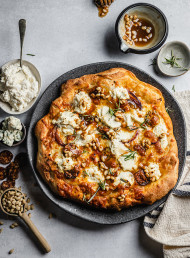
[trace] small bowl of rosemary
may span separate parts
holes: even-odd
[[[188,71],[190,70],[190,51],[188,47],[182,42],[177,41],[173,41],[164,45],[161,49],[158,55],[157,60],[157,66],[161,73],[167,76],[174,77],[180,76],[184,74]]]

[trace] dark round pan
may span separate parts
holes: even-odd
[[[117,224],[127,222],[143,216],[157,207],[167,199],[167,196],[156,202],[152,205],[140,205],[122,210],[123,211],[108,211],[95,209],[89,206],[86,206],[69,200],[65,200],[56,195],[50,190],[48,186],[42,179],[36,168],[37,141],[33,131],[38,120],[48,113],[52,101],[59,97],[61,85],[69,79],[80,77],[86,74],[93,74],[107,70],[111,68],[122,67],[134,73],[139,79],[156,87],[162,92],[165,99],[166,105],[171,111],[170,116],[173,122],[175,136],[177,141],[179,153],[179,178],[181,176],[185,161],[186,153],[186,129],[184,117],[180,107],[174,98],[165,87],[143,71],[135,67],[128,64],[117,62],[101,62],[86,65],[76,68],[62,75],[53,82],[50,85],[43,94],[38,103],[31,119],[30,126],[28,131],[27,146],[29,158],[35,177],[40,187],[46,196],[59,207],[70,214],[75,215],[83,219],[102,224]]]

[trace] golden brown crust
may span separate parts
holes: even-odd
[[[51,188],[55,192],[65,198],[73,199],[84,203],[95,193],[96,183],[89,183],[81,179],[71,179],[65,178],[58,168],[54,161],[55,157],[50,157],[50,152],[55,149],[59,152],[63,152],[64,148],[61,144],[57,144],[56,139],[56,126],[52,124],[52,120],[65,110],[71,107],[73,99],[78,91],[85,90],[88,94],[96,86],[104,85],[109,88],[113,82],[117,85],[124,87],[134,92],[139,99],[151,106],[152,110],[158,113],[163,119],[167,127],[168,133],[168,146],[164,152],[159,154],[154,150],[153,152],[160,167],[162,176],[156,182],[151,182],[144,186],[138,184],[136,181],[132,187],[117,187],[117,190],[104,192],[101,188],[98,193],[93,199],[90,204],[96,207],[105,208],[110,208],[119,209],[130,206],[143,203],[151,204],[165,196],[176,184],[178,176],[178,165],[179,165],[177,144],[173,134],[173,129],[172,122],[166,111],[164,99],[161,92],[151,85],[140,81],[133,73],[122,68],[114,68],[97,74],[86,75],[75,79],[69,80],[61,87],[61,96],[52,102],[49,113],[38,122],[35,129],[35,133],[38,141],[37,168],[43,178]],[[118,196],[122,195],[125,192],[125,198],[123,202],[119,201]],[[78,164],[79,167],[82,162],[79,155]],[[148,149],[147,153],[151,157],[151,153]],[[81,174],[81,168],[79,173]]]

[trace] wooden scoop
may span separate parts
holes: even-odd
[[[4,191],[0,198],[0,206],[3,212],[8,215],[13,216],[19,216],[28,226],[36,237],[38,241],[41,245],[45,251],[47,253],[51,251],[51,247],[50,246],[46,240],[39,231],[28,216],[24,211],[25,205],[25,204],[22,205],[23,209],[22,208],[23,212],[18,211],[18,213],[14,213],[9,212],[5,209],[8,209],[4,206],[3,201],[4,195],[10,191],[13,192],[19,193],[22,195],[21,198],[24,204],[25,203],[26,203],[24,194],[19,190],[16,188],[9,188],[8,190]]]

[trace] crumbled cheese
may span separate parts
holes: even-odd
[[[121,141],[117,139],[113,139],[111,143],[111,152],[117,157],[118,157],[123,154],[127,152],[128,148],[126,147],[125,146]]]
[[[123,117],[124,117],[125,123],[126,121],[127,126],[132,126],[133,125],[133,121],[130,113],[125,113]]]
[[[116,186],[120,184],[125,185],[129,187],[132,185],[133,185],[134,181],[134,177],[132,173],[130,172],[122,172],[115,178],[114,183],[115,187]]]
[[[118,160],[123,170],[126,171],[126,170],[130,171],[134,169],[137,169],[137,164],[138,156],[136,153],[133,160],[133,158],[127,160],[125,155],[124,157],[123,155],[121,156],[120,157]],[[128,155],[129,153],[130,152],[126,153]]]
[[[61,170],[70,170],[74,168],[75,164],[75,163],[72,158],[68,157],[67,158],[63,156],[61,158],[59,157],[56,158],[55,161]]]
[[[158,164],[154,163],[151,162],[146,168],[145,166],[145,175],[153,182],[159,179],[161,175],[160,171],[159,166]]]
[[[125,140],[129,140],[133,137],[134,133],[135,132],[129,132],[122,130],[120,130],[115,136],[115,140],[114,138],[111,142],[111,152],[117,157],[118,157],[123,154],[127,152],[125,151],[129,151],[128,150],[127,146],[126,148],[125,145],[120,141]]]
[[[78,115],[74,113],[73,113],[70,111],[63,111],[65,112],[61,112],[58,119],[56,121],[55,119],[51,122],[54,124],[58,124],[56,125],[63,126],[64,128],[70,128],[68,127],[67,126],[67,125],[72,126],[74,128],[78,128],[81,120],[80,119]],[[66,124],[66,127],[65,126]]]
[[[160,141],[162,149],[165,149],[166,148],[168,144],[168,140],[166,134],[161,138],[161,140]]]
[[[5,118],[3,122],[2,123],[2,127],[3,129],[14,130],[22,130],[22,126],[21,122],[18,118],[11,116],[6,118]]]
[[[115,116],[110,114],[109,111],[109,107],[107,106],[103,106],[102,108],[98,109],[98,114],[100,118],[102,121],[103,122],[107,125],[112,128],[116,128],[121,127],[121,123],[116,121],[115,120],[116,117]]]
[[[119,99],[128,99],[130,98],[128,92],[129,91],[125,88],[121,87],[113,87],[110,92],[110,94],[114,99],[118,98]]]
[[[17,64],[12,64],[3,68],[2,71],[0,83],[0,89],[3,93],[0,95],[0,99],[5,102],[8,102],[14,111],[21,111],[37,96],[38,92],[38,82],[34,76],[28,66],[23,65],[21,69],[19,63],[15,63]]]
[[[83,91],[79,92],[79,93],[75,95],[73,103],[74,107],[74,111],[79,112],[77,113],[83,114],[89,110],[91,106],[91,99],[88,94]]]
[[[161,134],[165,133],[164,134],[168,133],[167,132],[167,128],[162,118],[161,120],[160,118],[161,122],[159,124],[154,127],[153,131],[158,138]]]
[[[88,176],[87,175],[87,180],[90,182],[100,182],[101,179],[102,183],[105,179],[104,175],[102,173],[97,166],[93,165],[89,166],[91,167],[85,169],[86,172]]]
[[[139,110],[132,109],[134,110],[130,111],[132,112],[131,115],[132,119],[137,122],[142,123],[144,122],[144,119],[145,113]]]
[[[85,133],[86,133],[84,137],[81,137],[81,135],[82,131],[78,131],[76,136],[75,145],[78,146],[84,146],[89,143],[93,141],[93,139],[94,141],[96,137],[96,133],[98,133],[98,132],[94,127],[94,130],[92,125],[89,125],[86,130]]]
[[[11,116],[6,118],[5,119],[2,123],[2,130],[0,130],[0,141],[1,141],[5,144],[9,146],[12,146],[16,140],[16,142],[22,141],[21,140],[23,136],[22,127],[22,125],[19,119],[15,117]]]

